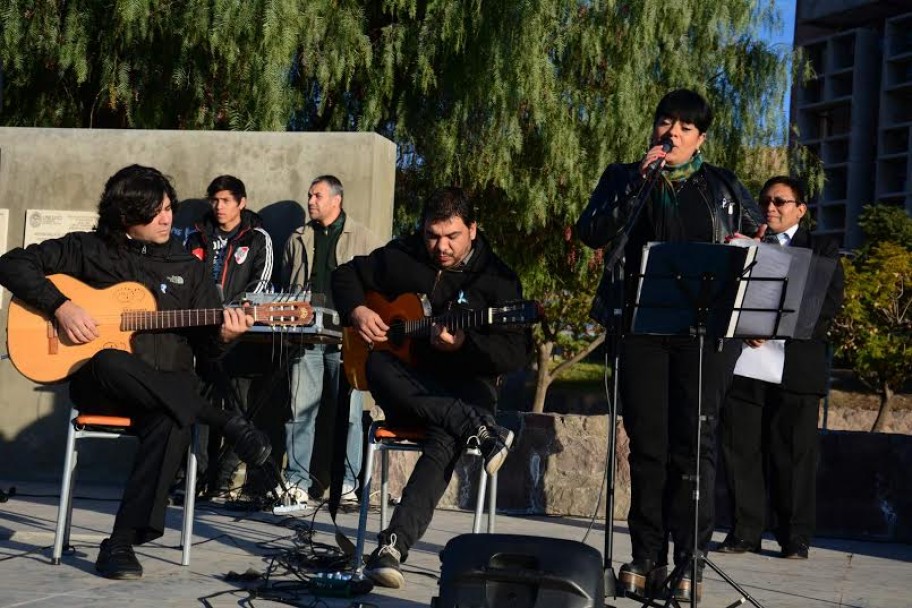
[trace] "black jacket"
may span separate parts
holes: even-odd
[[[202,263],[188,253],[173,236],[166,244],[157,245],[128,240],[126,251],[118,251],[107,245],[95,232],[79,232],[13,250],[0,257],[0,282],[16,297],[50,316],[67,298],[45,276],[53,274],[67,274],[99,289],[125,281],[134,281],[144,284],[155,296],[159,310],[222,308],[217,291]],[[144,361],[161,371],[193,371],[195,355],[211,359],[222,355],[223,347],[218,339],[218,327],[207,327],[194,329],[140,332],[133,336],[133,351]]]
[[[785,348],[785,358],[782,382],[783,389],[798,393],[823,395],[826,391],[826,383],[829,371],[826,349],[827,332],[843,301],[844,279],[844,272],[839,261],[839,251],[836,239],[824,236],[815,236],[802,226],[791,239],[790,246],[795,247],[811,248],[816,255],[837,260],[836,267],[829,283],[817,322],[810,340],[787,340]]]
[[[257,292],[264,291],[271,281],[273,269],[273,250],[271,238],[262,226],[262,221],[259,215],[244,208],[241,214],[241,223],[237,232],[226,245],[224,262],[218,282],[225,302],[233,302],[246,292]],[[205,263],[208,276],[212,276],[213,264],[212,241],[219,228],[210,211],[187,237],[185,243],[186,249]]]
[[[576,233],[583,243],[592,248],[604,248],[612,242],[626,223],[635,203],[636,194],[643,183],[638,163],[609,165],[603,173],[583,213],[576,224]],[[762,222],[762,215],[754,200],[732,172],[703,162],[701,168],[690,178],[701,191],[707,203],[707,212],[713,228],[713,242],[722,243],[733,231],[752,236]],[[628,281],[628,299],[634,292],[635,274],[638,270],[643,246],[649,241],[657,239],[649,229],[651,218],[651,200],[632,230],[625,252]],[[592,318],[607,328],[612,321],[612,310],[618,306],[620,294],[612,287],[614,281],[606,267],[593,302],[591,313]]]
[[[462,270],[439,270],[428,255],[421,234],[415,234],[407,238],[397,239],[365,256],[358,256],[337,268],[332,274],[332,287],[335,304],[346,324],[353,309],[364,303],[366,291],[377,291],[391,299],[405,293],[424,293],[430,301],[434,315],[444,313],[448,306],[462,300],[464,308],[475,309],[495,306],[523,298],[521,285],[514,272],[492,252],[480,231],[474,243],[474,252]],[[420,367],[431,373],[449,377],[483,378],[488,381],[499,375],[519,368],[526,364],[531,350],[531,334],[528,329],[503,326],[485,326],[466,330],[466,340],[462,348],[454,352],[440,352],[425,341],[414,341],[413,348]]]

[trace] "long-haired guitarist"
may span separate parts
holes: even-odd
[[[245,332],[254,320],[240,309],[225,309],[219,326],[137,333],[132,343],[132,353],[114,348],[102,349],[70,376],[70,397],[82,413],[128,416],[133,420],[132,431],[139,437],[139,449],[109,538],[102,542],[95,568],[103,576],[118,579],[138,579],[143,572],[132,547],[163,535],[169,487],[190,441],[190,425],[197,420],[222,430],[244,462],[259,465],[267,459],[271,449],[267,437],[240,416],[232,417],[208,404],[198,393],[198,379],[194,371],[194,357],[214,359],[222,355],[226,344]],[[97,289],[128,281],[140,283],[154,294],[158,310],[221,309],[221,302],[216,287],[200,261],[188,253],[171,232],[176,193],[168,179],[156,169],[133,164],[117,172],[107,181],[98,206],[99,221],[95,231],[74,233],[11,251],[0,258],[0,281],[14,296],[49,318],[49,338],[65,344],[85,344],[99,338],[104,320],[72,301],[73,294],[63,293],[46,276],[65,273]]]
[[[521,285],[514,272],[495,255],[477,224],[473,206],[461,188],[445,188],[437,191],[426,201],[419,231],[338,267],[331,278],[335,305],[362,341],[376,346],[366,358],[366,382],[391,425],[425,427],[429,436],[388,527],[379,534],[379,545],[369,558],[365,572],[378,585],[397,588],[405,584],[399,564],[407,558],[409,548],[424,534],[464,447],[470,442],[479,444],[488,472],[497,472],[507,455],[514,437],[511,431],[497,424],[493,416],[496,377],[525,365],[531,349],[531,335],[527,329],[497,325],[483,325],[465,329],[441,323],[431,325],[428,337],[410,340],[409,365],[384,344],[399,343],[404,336],[395,307],[385,315],[367,305],[375,292],[392,301],[403,294],[425,293],[434,316],[453,310],[493,307],[522,298]]]

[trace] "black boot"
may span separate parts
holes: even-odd
[[[238,415],[231,418],[226,424],[223,430],[224,437],[233,444],[234,450],[238,457],[249,465],[259,466],[265,463],[271,452],[271,446],[268,436],[258,429],[243,416]]]

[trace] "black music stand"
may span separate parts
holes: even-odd
[[[702,563],[711,568],[742,596],[733,606],[741,605],[745,599],[758,608],[764,608],[699,549],[700,458],[703,415],[703,354],[706,338],[721,340],[736,335],[738,313],[742,310],[751,270],[755,263],[757,247],[739,247],[701,243],[653,243],[644,249],[631,333],[659,335],[690,335],[696,337],[699,344],[697,418],[695,429],[695,465],[693,473],[693,551],[689,559],[676,566],[658,591],[668,591],[664,606],[681,606],[672,593],[687,569],[691,569],[691,603],[695,606],[699,603],[697,588]],[[784,308],[787,277],[763,277],[766,282],[781,284],[781,295],[776,305],[769,308],[751,307],[747,310],[775,313],[777,328],[783,313],[792,312]],[[655,594],[643,598],[642,606],[657,606]]]

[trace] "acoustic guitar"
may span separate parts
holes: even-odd
[[[350,385],[357,390],[369,390],[364,368],[370,350],[387,350],[409,365],[415,364],[412,352],[412,338],[429,338],[432,325],[443,325],[451,331],[489,325],[524,325],[539,321],[542,316],[542,307],[535,301],[525,300],[510,302],[498,307],[468,310],[456,309],[432,318],[430,304],[424,294],[403,294],[391,300],[376,292],[367,292],[365,305],[376,312],[389,328],[386,342],[370,344],[364,341],[355,328],[347,327],[343,329],[342,348],[343,368]]]
[[[157,310],[157,303],[152,292],[142,284],[135,282],[123,282],[101,289],[95,289],[68,275],[56,274],[47,278],[72,301],[87,311],[96,322],[99,337],[85,344],[73,344],[64,334],[58,333],[57,321],[14,297],[10,304],[7,328],[7,345],[10,359],[20,373],[34,382],[51,383],[63,380],[74,372],[99,351],[110,348],[132,352],[131,339],[136,332],[222,324],[224,309]],[[278,302],[254,306],[244,306],[246,313],[254,317],[256,323],[278,326],[305,325],[312,320],[312,308],[308,302]]]

